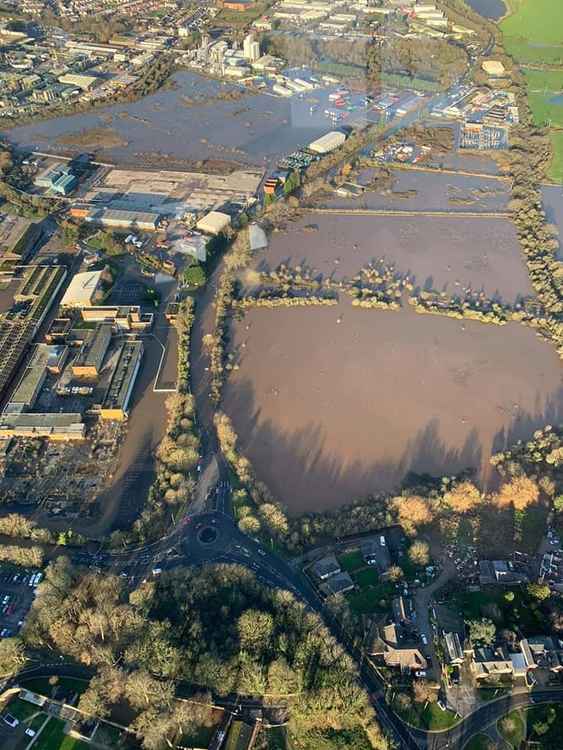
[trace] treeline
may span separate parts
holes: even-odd
[[[219,411],[214,418],[214,422],[220,447],[224,456],[231,466],[243,488],[237,492],[235,500],[235,511],[239,527],[243,532],[253,536],[259,535],[264,537],[267,541],[274,539],[280,544],[285,544],[289,529],[288,519],[281,505],[274,499],[266,485],[257,479],[250,461],[237,449],[238,438],[230,420],[227,415]]]
[[[196,486],[195,469],[199,460],[200,443],[195,422],[195,403],[190,391],[190,346],[195,304],[193,298],[187,297],[182,303],[178,313],[176,325],[178,333],[177,391],[166,400],[168,418],[166,434],[160,444],[157,453],[156,477],[150,488],[144,509],[129,531],[117,530],[111,536],[112,546],[117,547],[134,542],[143,543],[161,536],[193,497]]]
[[[438,82],[443,88],[447,88],[463,75],[468,65],[467,53],[462,47],[442,39],[424,38],[406,38],[390,35],[386,38],[374,40],[367,48],[367,73],[372,80],[378,81],[383,73],[404,73],[411,78],[422,78]]]
[[[98,717],[109,717],[116,706],[127,705],[134,718],[130,726],[144,747],[153,750],[174,746],[186,734],[191,715],[194,724],[211,720],[211,695],[204,688],[216,695],[238,694],[264,697],[265,702],[288,706],[291,712],[289,732],[303,741],[312,732],[359,730],[380,750],[386,747],[368,699],[360,685],[356,667],[318,617],[287,592],[263,587],[246,567],[221,565],[165,572],[129,593],[120,578],[110,575],[101,576],[74,570],[66,559],[59,559],[48,567],[44,581],[40,586],[23,635],[27,647],[54,650],[96,671],[77,707]],[[179,683],[201,686],[188,704],[179,702],[175,697]]]
[[[10,562],[16,565],[24,567],[41,567],[43,563],[43,551],[41,547],[35,546],[28,547],[13,545],[6,545],[0,545],[0,561],[6,562]]]
[[[327,512],[303,514],[292,518],[288,517],[282,505],[275,500],[265,485],[257,479],[249,460],[237,448],[238,439],[230,419],[220,411],[214,420],[221,449],[239,480],[240,487],[234,494],[234,509],[241,531],[253,536],[260,535],[268,541],[272,539],[291,554],[301,553],[307,549],[330,541],[337,537],[359,534],[398,523],[410,537],[435,529],[446,539],[455,538],[461,523],[473,527],[476,538],[501,518],[507,532],[512,528],[510,541],[518,545],[522,540],[522,532],[527,516],[532,517],[542,504],[553,503],[557,510],[556,494],[563,457],[560,435],[550,427],[536,433],[534,441],[522,448],[519,442],[514,448],[514,456],[533,456],[536,466],[523,462],[516,464],[509,450],[490,459],[492,465],[498,468],[501,478],[500,486],[494,492],[483,492],[468,476],[450,477],[412,477],[400,494],[377,493]],[[509,472],[503,470],[504,464],[512,467]],[[540,447],[546,458],[541,460]],[[540,466],[543,460],[548,468]],[[560,504],[563,512],[563,498]]]
[[[220,404],[226,373],[226,352],[229,335],[229,320],[232,310],[236,292],[236,281],[235,272],[249,265],[252,256],[247,229],[242,227],[223,259],[224,269],[218,284],[214,300],[215,310],[214,332],[204,337],[204,344],[207,349],[210,361],[209,370],[211,374],[210,393],[211,402],[216,405]]]
[[[6,182],[5,176],[0,182],[0,197],[13,206],[16,212],[20,215],[30,218],[44,218],[57,208],[58,204],[56,201],[37,195],[29,194],[12,186]]]

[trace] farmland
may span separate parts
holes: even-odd
[[[508,53],[523,63],[563,63],[563,45],[561,33],[563,26],[563,4],[558,0],[510,0],[510,8],[514,11],[501,22],[505,46]]]
[[[509,6],[512,13],[501,22],[505,49],[521,66],[533,65],[534,70],[524,69],[527,81],[529,101],[536,123],[540,125],[549,124],[553,150],[553,159],[547,175],[555,182],[563,182],[563,82],[563,38],[561,32],[563,28],[563,4],[558,0],[511,0]]]

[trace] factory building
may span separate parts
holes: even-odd
[[[10,414],[3,413],[0,417],[0,438],[6,439],[11,437],[42,438],[65,441],[70,440],[82,440],[85,436],[85,426],[82,420],[82,415],[78,413],[32,413]]]
[[[80,74],[69,73],[59,77],[59,82],[66,85],[75,86],[83,90],[88,91],[94,88],[102,80],[96,76],[92,76]]]
[[[103,297],[102,284],[104,272],[100,270],[79,273],[74,276],[69,285],[61,301],[61,307],[74,308],[78,308],[90,306],[98,301]]]
[[[314,152],[323,155],[331,152],[343,145],[346,139],[346,135],[341,131],[330,131],[330,132],[322,136],[309,144],[309,149]]]
[[[46,167],[34,180],[34,184],[39,187],[52,191],[61,195],[67,195],[76,187],[78,180],[76,176],[72,172],[68,165],[57,163]]]
[[[219,211],[212,211],[198,221],[196,228],[200,231],[215,236],[226,230],[230,225],[231,219],[229,215]]]
[[[66,269],[56,266],[35,266],[30,269],[24,277],[19,290],[13,298],[16,303],[27,302],[25,309],[16,311],[12,308],[0,320],[0,350],[2,354],[0,361],[0,395],[11,380],[27,348],[40,327],[63,283],[66,276]]]
[[[75,377],[90,379],[96,379],[99,375],[102,368],[103,361],[108,350],[110,344],[112,333],[112,323],[101,323],[84,342],[75,360],[72,365],[72,372]]]
[[[94,223],[109,227],[118,229],[133,230],[156,231],[160,223],[161,217],[160,213],[132,210],[104,208],[91,208],[82,206],[78,206],[71,209],[70,214],[75,217],[83,219],[87,222]]]
[[[25,218],[19,217],[6,216],[0,224],[0,252],[1,260],[13,260],[24,263],[36,245],[41,235],[41,229],[39,225]]]
[[[142,342],[138,340],[126,341],[121,350],[118,362],[113,374],[109,387],[102,405],[100,415],[102,419],[123,421],[127,418],[129,411],[129,406],[136,379],[140,368],[144,349]]]
[[[40,393],[48,372],[56,374],[61,373],[68,354],[68,348],[64,346],[37,344],[30,357],[24,372],[5,409],[6,413],[19,413],[32,409]]]
[[[133,305],[131,306],[101,306],[83,307],[81,310],[82,319],[86,322],[107,323],[112,323],[117,329],[125,331],[147,331],[151,329],[153,323],[154,317],[153,313],[141,313],[140,306]]]

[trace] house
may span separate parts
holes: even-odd
[[[513,664],[505,648],[503,647],[479,647],[474,650],[473,658],[471,662],[471,669],[477,681],[495,678],[508,677],[512,677],[513,673]]]
[[[426,670],[428,665],[427,661],[418,648],[397,648],[389,647],[387,651],[384,653],[383,658],[385,665],[389,667],[399,668],[402,673],[421,670],[422,671]]]
[[[332,576],[341,572],[340,564],[338,562],[334,554],[331,554],[315,562],[311,567],[312,572],[318,579],[323,581]]]
[[[400,645],[403,640],[403,631],[396,623],[392,623],[387,626],[376,628],[371,643],[368,647],[368,654],[382,661],[386,666],[399,669],[404,673],[426,669],[429,664],[415,643]]]
[[[481,585],[497,584],[504,585],[511,585],[529,580],[527,575],[522,571],[517,570],[511,561],[497,560],[493,561],[483,560],[479,564],[479,579]]]
[[[348,572],[342,571],[328,577],[319,587],[322,593],[327,597],[339,594],[346,593],[354,588],[354,583]]]

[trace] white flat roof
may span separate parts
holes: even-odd
[[[61,306],[89,306],[99,285],[103,271],[100,270],[78,273],[72,279],[61,301]]]

